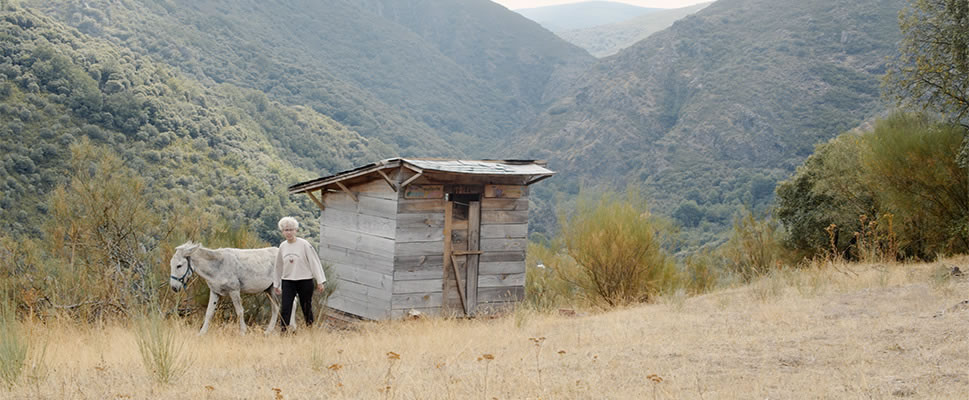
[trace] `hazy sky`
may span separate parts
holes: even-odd
[[[695,4],[709,1],[711,0],[605,0],[608,1],[625,3],[643,7],[656,8],[677,8],[686,7]],[[588,0],[491,0],[496,3],[500,4],[511,10],[518,9],[539,7],[571,3],[583,2]]]

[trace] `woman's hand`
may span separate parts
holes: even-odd
[[[325,283],[319,283],[317,286],[317,292],[323,292],[325,288]]]
[[[274,287],[274,293],[277,295],[281,295],[282,291],[281,292],[281,288],[276,287],[275,289]]]

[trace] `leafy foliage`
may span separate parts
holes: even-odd
[[[891,257],[933,258],[938,255],[965,252],[969,247],[969,237],[965,228],[969,213],[969,186],[965,172],[956,161],[962,142],[962,127],[934,122],[924,116],[897,114],[876,123],[873,130],[862,135],[847,133],[819,147],[817,153],[809,158],[791,179],[782,183],[778,189],[778,216],[789,232],[789,245],[810,257],[830,251],[849,258],[871,257],[872,248]]]
[[[908,7],[900,13],[898,19],[902,34],[899,52],[884,77],[884,83],[899,104],[920,106],[925,110],[935,110],[951,116],[956,121],[965,121],[969,114],[969,3],[963,1],[945,0],[911,0]]]
[[[625,199],[614,193],[604,193],[598,199],[580,198],[574,215],[562,223],[562,235],[567,252],[579,267],[579,274],[565,278],[573,282],[595,300],[612,306],[652,300],[660,291],[669,288],[675,278],[675,269],[662,246],[662,242],[658,235],[657,226],[651,218],[644,200],[634,191],[629,191]]]
[[[859,134],[847,133],[818,146],[815,154],[809,157],[790,179],[781,183],[777,189],[778,204],[776,214],[787,230],[787,247],[798,251],[801,257],[811,257],[827,253],[834,256],[842,256],[849,253],[849,249],[855,241],[853,233],[861,229],[858,218],[863,215],[870,219],[877,218],[876,195],[870,186],[864,182],[864,167],[861,160],[865,145]]]
[[[71,293],[70,303],[96,302],[99,308],[113,307],[125,311],[132,302],[144,303],[153,298],[152,265],[158,261],[155,256],[159,242],[165,240],[170,232],[162,221],[155,204],[147,195],[144,181],[134,175],[117,157],[96,148],[86,139],[72,147],[71,183],[56,188],[50,195],[50,206],[46,232],[48,254],[66,264],[62,272],[71,276],[63,281],[74,281],[77,291],[65,288],[59,294]]]

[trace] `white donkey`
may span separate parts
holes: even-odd
[[[178,246],[170,262],[171,270],[170,284],[172,289],[177,292],[185,287],[192,274],[196,273],[204,279],[209,287],[210,294],[203,325],[198,335],[206,334],[220,296],[228,295],[232,300],[239,322],[241,334],[245,334],[247,329],[243,316],[243,310],[240,293],[247,294],[265,292],[270,298],[272,306],[272,316],[265,332],[270,333],[275,327],[279,310],[279,298],[272,291],[275,262],[278,249],[274,247],[258,249],[236,249],[232,248],[208,249],[196,243],[188,242]]]

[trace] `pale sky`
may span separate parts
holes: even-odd
[[[710,1],[711,0],[604,0],[609,1],[629,4],[642,7],[655,8],[679,8]],[[531,8],[572,3],[584,2],[590,0],[491,0],[496,3],[500,4],[511,10],[527,8]]]

